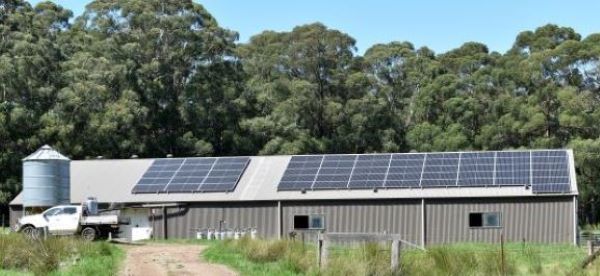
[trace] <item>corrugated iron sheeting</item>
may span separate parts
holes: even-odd
[[[294,215],[303,215],[320,214],[324,215],[325,225],[325,230],[329,232],[380,233],[390,233],[403,235],[407,241],[418,244],[420,243],[421,231],[421,208],[419,200],[364,200],[356,201],[332,201],[282,202],[282,210],[283,216],[282,226],[284,236],[289,234],[293,230],[293,219]],[[304,233],[305,239],[316,239],[316,235],[318,231],[300,231]]]
[[[499,242],[503,231],[505,242],[513,242],[572,243],[574,239],[573,226],[574,218],[573,199],[568,197],[546,198],[535,198],[503,199],[465,199],[427,200],[426,209],[426,241],[428,245],[434,244],[460,242]],[[470,228],[468,215],[472,212],[501,212],[502,222],[501,228]]]
[[[277,237],[277,206],[275,202],[264,203],[256,202],[248,202],[250,203],[204,204],[190,204],[184,207],[171,208],[167,208],[167,234],[168,238],[196,238],[196,230],[210,228],[219,229],[220,221],[223,221],[222,229],[237,229],[256,228],[259,236],[272,238]],[[162,219],[162,208],[155,208],[155,215],[150,218],[154,227],[154,236],[160,238],[164,238]]]

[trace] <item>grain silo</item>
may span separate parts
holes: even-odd
[[[45,145],[32,154],[23,159],[23,207],[48,207],[61,204],[70,204],[70,159],[56,151],[48,145]]]

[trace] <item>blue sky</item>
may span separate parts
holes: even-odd
[[[544,1],[522,0],[456,0],[452,1],[434,0],[409,1],[403,0],[298,0],[294,1],[268,0],[251,1],[243,0],[205,0],[199,1],[223,26],[240,33],[240,42],[245,42],[252,36],[264,30],[287,31],[298,25],[319,21],[330,27],[346,32],[357,40],[358,52],[362,53],[373,44],[394,41],[411,41],[416,47],[427,46],[439,53],[458,47],[464,42],[475,41],[484,43],[493,51],[504,52],[511,47],[517,34],[525,30],[531,30],[548,23],[571,27],[584,36],[593,33],[600,32],[600,21],[597,14],[600,9],[600,1],[572,0],[568,1],[548,0]],[[59,4],[72,10],[77,15],[83,12],[85,5],[90,1],[74,0],[56,0]],[[40,0],[32,0],[31,3],[36,3]]]

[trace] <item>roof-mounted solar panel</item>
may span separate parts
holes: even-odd
[[[181,166],[185,160],[181,158],[176,158],[172,159],[158,159],[154,161],[150,168],[146,171],[142,177],[134,187],[132,191],[134,193],[158,193],[164,190]]]
[[[532,152],[531,157],[531,161],[532,191],[535,193],[564,193],[570,191],[570,180],[568,156],[565,151],[542,151],[540,152]]]
[[[324,156],[293,156],[290,161],[286,170],[279,184],[279,190],[310,190],[320,169]]]
[[[234,190],[239,180],[250,160],[249,157],[209,157],[205,158],[187,158],[165,159],[156,159],[147,171],[132,189],[132,193],[183,193],[206,192],[230,192]]]
[[[440,187],[456,186],[458,174],[458,168],[460,153],[433,153],[431,154],[427,154],[423,174],[421,180],[421,186],[425,187],[429,187],[442,186]]]
[[[391,154],[369,154],[365,155],[358,155],[351,177],[348,184],[348,188],[357,189],[371,189],[385,186],[384,185],[385,179],[391,160]]]
[[[425,159],[425,154],[393,154],[391,159],[390,164],[384,185],[387,188],[396,188],[419,187]]]
[[[278,186],[278,191],[351,189],[404,188],[479,187],[490,187],[521,186],[525,188],[532,187],[533,193],[563,193],[571,191],[570,167],[567,150],[534,150],[528,151],[453,152],[445,153],[370,154],[324,155],[292,156],[287,168]]]
[[[496,184],[494,180],[496,153],[494,152],[467,152],[461,153],[460,160],[460,168],[458,174],[458,179],[457,186],[492,186]]]
[[[530,177],[531,167],[530,163],[531,151],[510,151],[508,152],[497,152],[496,159],[496,174],[495,172],[496,185],[505,186],[513,186],[530,185],[531,181]]]

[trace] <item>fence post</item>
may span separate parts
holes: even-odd
[[[587,242],[588,252],[588,256],[589,256],[593,255],[595,251],[594,244],[592,240],[588,240]]]
[[[326,235],[327,234],[323,235],[322,246],[322,250],[321,261],[323,266],[326,266],[328,262],[328,258],[329,252],[330,243]]]
[[[322,254],[323,246],[322,238],[321,234],[318,234],[317,239],[317,264],[319,268],[321,268],[322,260]]]
[[[401,248],[401,242],[398,240],[393,240],[391,244],[392,248],[391,249],[391,268],[392,272],[394,272],[398,270],[400,261],[401,253],[400,254]]]
[[[503,231],[500,232],[500,237],[501,255],[501,272],[503,276],[506,275],[505,267],[504,242],[504,238]]]

